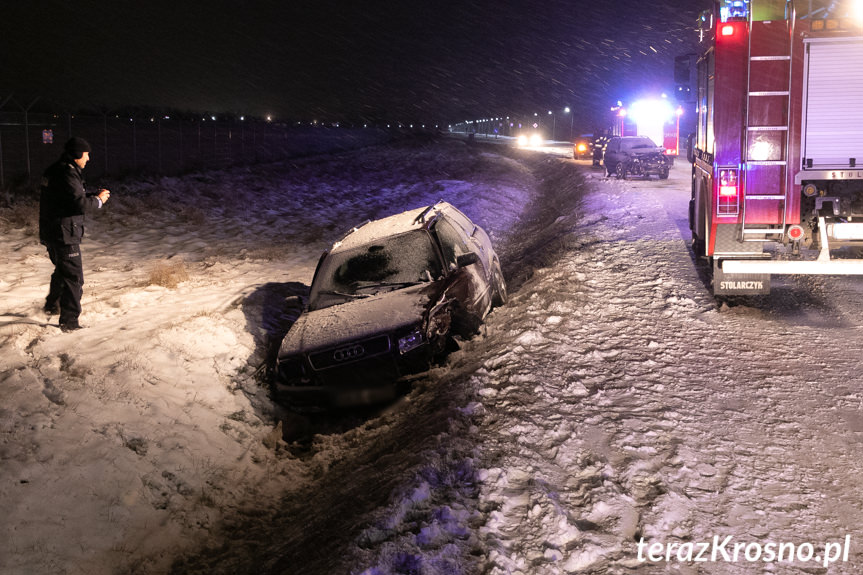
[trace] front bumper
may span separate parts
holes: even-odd
[[[274,390],[277,399],[283,399],[293,405],[315,405],[336,407],[384,402],[394,398],[398,381],[405,376],[429,370],[435,346],[426,342],[403,354],[391,347],[388,352],[337,365],[329,365],[323,369],[314,369],[314,357],[322,352],[312,352],[305,359],[306,377],[299,379],[284,377],[277,368]]]

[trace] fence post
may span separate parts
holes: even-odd
[[[132,127],[132,138],[133,168],[133,172],[137,173],[137,133],[136,135],[137,127],[137,123],[135,120],[134,115],[131,119]]]
[[[157,139],[158,143],[157,147],[158,151],[158,171],[159,175],[162,175],[162,142],[161,119],[161,115],[157,121]]]
[[[183,174],[186,170],[184,162],[183,139],[183,133],[182,129],[183,123],[182,117],[178,117],[177,120],[178,128],[179,150],[179,165],[178,172]]]
[[[108,163],[108,128],[108,114],[106,111],[103,115],[104,125],[103,123],[104,132],[103,136],[104,140],[104,175],[108,177],[108,173],[109,168]]]
[[[32,107],[39,99],[38,95],[24,110],[25,143],[26,168],[28,183],[32,180],[30,150],[29,131],[29,111]]]
[[[2,131],[0,131],[0,189],[5,189],[5,183],[4,162],[2,144]],[[11,98],[10,94],[0,105],[1,110]]]

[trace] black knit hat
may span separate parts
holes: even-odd
[[[64,145],[64,149],[67,154],[74,159],[80,159],[83,155],[84,152],[91,152],[91,147],[87,141],[79,137],[71,137]]]

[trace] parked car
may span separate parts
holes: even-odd
[[[668,179],[671,163],[664,153],[664,148],[658,146],[649,138],[645,136],[614,136],[608,141],[603,157],[603,163],[606,169],[606,176],[614,175],[619,179],[624,179],[629,175],[644,176],[656,175],[661,179]]]
[[[590,159],[592,156],[592,135],[584,135],[576,139],[573,144],[573,159]]]
[[[450,204],[442,202],[357,226],[321,256],[311,286],[308,305],[283,339],[276,361],[274,391],[295,406],[338,406],[387,400],[395,396],[395,382],[403,376],[427,370],[431,361],[443,356],[454,336],[466,338],[474,334],[492,307],[506,303],[507,291],[498,258],[485,231]]]

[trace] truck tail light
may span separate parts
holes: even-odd
[[[735,29],[733,25],[728,24],[721,26],[721,36],[733,36],[735,31]]]
[[[719,178],[719,190],[720,196],[738,196],[738,171],[735,169],[720,169]]]
[[[717,216],[737,216],[739,209],[739,186],[738,169],[734,168],[720,168],[719,172],[717,212]]]

